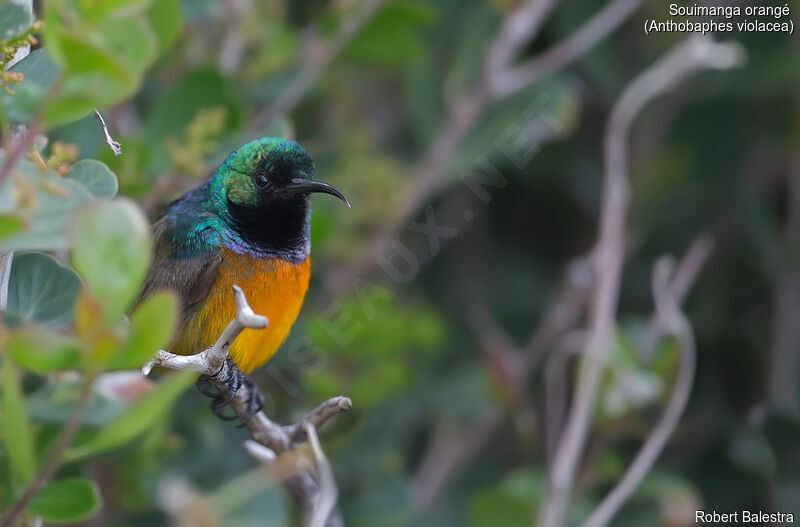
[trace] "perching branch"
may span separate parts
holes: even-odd
[[[696,35],[681,42],[656,63],[641,74],[628,86],[612,109],[606,131],[605,150],[605,175],[598,242],[593,252],[593,262],[596,285],[590,304],[589,332],[586,352],[582,358],[581,377],[575,389],[574,403],[569,415],[565,431],[556,453],[550,477],[548,501],[541,510],[539,524],[543,527],[559,527],[564,524],[578,467],[588,436],[593,406],[611,343],[615,323],[625,245],[624,235],[629,195],[629,185],[627,165],[629,132],[635,118],[648,102],[702,69],[729,69],[743,61],[743,49],[738,43],[716,43],[708,37]]]
[[[305,524],[332,527],[340,525],[341,520],[335,508],[336,494],[334,482],[333,506],[330,503],[330,476],[328,464],[319,457],[316,429],[332,417],[353,407],[348,397],[335,397],[323,403],[296,424],[285,426],[271,421],[262,410],[250,416],[249,403],[254,396],[252,383],[243,383],[236,392],[229,404],[254,440],[245,442],[244,448],[257,460],[264,463],[270,463],[280,460],[284,454],[292,466],[284,483],[303,513]],[[222,393],[229,389],[221,379],[230,378],[231,363],[227,359],[230,346],[245,328],[262,329],[268,325],[267,318],[253,312],[241,288],[234,286],[233,290],[237,314],[213,346],[195,355],[183,356],[160,350],[154,359],[143,367],[142,372],[146,375],[156,366],[179,370],[188,370],[209,376],[210,383]],[[310,440],[317,461],[315,470],[304,462],[303,456],[293,455],[292,451]],[[322,514],[324,518],[323,523],[317,523]]]

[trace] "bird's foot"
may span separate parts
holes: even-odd
[[[239,427],[245,427],[250,421],[254,415],[262,409],[264,399],[257,387],[251,380],[246,377],[243,377],[243,384],[248,389],[248,393],[246,417],[242,419],[242,423]]]
[[[233,399],[245,379],[244,375],[231,359],[227,359],[225,365],[216,373],[212,375],[201,375],[195,384],[201,393],[212,399],[210,406],[212,413],[220,419],[226,421],[231,421],[237,419],[237,415],[224,412]],[[220,390],[218,386],[225,386],[225,391]]]
[[[255,413],[261,410],[263,403],[263,397],[253,382],[246,377],[231,359],[227,359],[225,365],[214,375],[201,375],[198,379],[196,385],[200,392],[212,399],[210,406],[212,413],[220,419],[226,421],[235,420],[238,416],[225,411],[238,391],[242,386],[246,387],[248,396],[246,407],[248,416],[243,421],[242,426],[246,425]],[[219,390],[219,385],[226,386],[224,391]]]

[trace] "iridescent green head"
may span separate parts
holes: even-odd
[[[310,215],[309,194],[317,192],[326,193],[337,197],[347,203],[345,197],[331,185],[314,180],[315,174],[313,160],[306,150],[296,142],[278,138],[261,138],[243,146],[231,154],[208,183],[208,196],[212,207],[217,213],[246,243],[274,253],[293,252],[308,245],[308,223]]]

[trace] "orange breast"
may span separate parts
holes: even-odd
[[[213,286],[199,308],[185,320],[175,349],[180,353],[196,353],[213,344],[235,315],[235,307],[231,287],[236,284],[242,288],[252,309],[257,313],[266,316],[269,321],[268,327],[261,330],[245,329],[232,345],[229,355],[245,374],[267,362],[286,338],[299,313],[308,285],[310,273],[310,257],[298,265],[279,258],[260,259],[247,255],[242,255],[223,248],[224,253]]]

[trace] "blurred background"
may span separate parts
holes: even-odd
[[[93,114],[50,129],[47,153],[66,148],[66,159],[95,158],[105,162],[119,179],[120,194],[135,199],[152,219],[167,202],[204,181],[236,146],[265,135],[295,138],[313,155],[319,178],[343,190],[353,207],[315,198],[312,218],[313,276],[301,317],[276,358],[251,376],[266,396],[265,412],[279,422],[292,422],[324,399],[341,394],[353,398],[353,410],[332,420],[320,433],[340,490],[339,506],[347,525],[376,527],[418,524],[444,526],[529,525],[546,498],[548,468],[559,442],[577,371],[574,341],[581,338],[593,276],[587,259],[597,237],[603,178],[603,140],[610,109],[628,83],[687,34],[643,32],[644,20],[668,18],[663,2],[568,1],[545,8],[538,31],[510,46],[512,66],[546,57],[520,85],[497,83],[491,57],[507,20],[525,6],[519,0],[313,0],[303,1],[166,1],[159,52],[132,95],[101,111],[124,153],[117,158],[106,146]],[[595,402],[590,438],[578,472],[569,523],[581,521],[616,483],[659,416],[674,384],[678,359],[675,340],[660,338],[653,317],[653,268],[665,254],[688,265],[682,305],[696,335],[697,369],[688,405],[662,455],[611,525],[693,525],[696,509],[800,512],[800,251],[800,41],[795,34],[735,32],[717,37],[740,41],[749,58],[738,70],[703,72],[649,104],[634,124],[629,158],[631,191],[619,309],[612,348]],[[239,446],[248,433],[213,418],[206,399],[190,388],[162,421],[138,440],[96,458],[80,469],[98,482],[105,506],[86,525],[291,525],[298,517],[281,485],[253,476],[254,463]],[[619,19],[597,43],[562,65],[548,52],[613,3]],[[173,510],[184,499],[196,510],[228,503],[220,523]],[[54,427],[58,419],[29,401],[33,418]],[[100,397],[96,412],[124,403]]]

